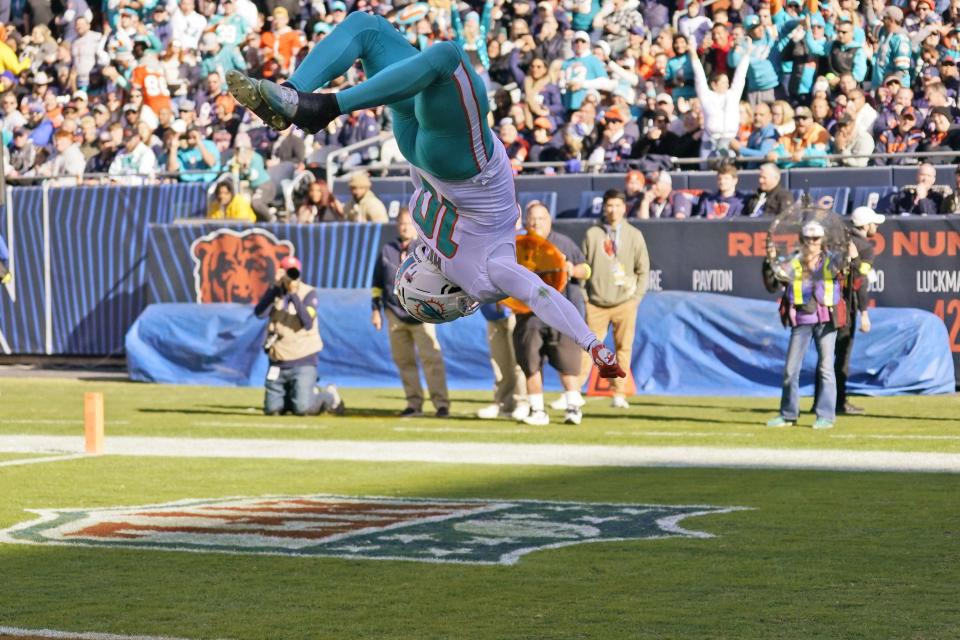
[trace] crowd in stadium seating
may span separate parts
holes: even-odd
[[[890,0],[718,0],[704,7],[699,0],[539,0],[410,3],[384,0],[257,0],[121,0],[95,7],[84,0],[64,0],[64,11],[54,14],[48,1],[34,0],[0,9],[0,107],[7,179],[47,177],[62,185],[86,182],[141,183],[177,173],[180,181],[211,181],[229,172],[244,186],[257,220],[271,220],[279,206],[305,220],[343,217],[319,187],[302,189],[301,203],[284,202],[278,185],[310,167],[322,168],[331,152],[390,131],[389,111],[379,109],[344,115],[315,136],[296,131],[277,135],[225,93],[224,74],[233,69],[273,79],[286,78],[306,53],[352,10],[382,14],[421,48],[443,39],[459,40],[489,85],[493,123],[518,172],[569,173],[598,170],[623,171],[636,165],[649,176],[661,169],[699,168],[733,156],[747,157],[749,169],[768,162],[784,168],[919,163],[908,151],[960,151],[957,98],[960,87],[960,0],[908,0],[898,7]],[[339,164],[345,170],[400,158],[390,141],[344,155]],[[333,83],[337,89],[364,80],[360,65]],[[954,163],[955,155],[929,157],[931,163]]]

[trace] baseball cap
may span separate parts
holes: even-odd
[[[100,142],[108,142],[112,141],[112,137],[109,132],[105,131],[104,131],[99,134],[98,138]]]
[[[901,75],[897,73],[892,73],[894,74],[890,74],[884,78],[883,85],[886,85],[890,83],[895,82],[903,86],[903,80]]]
[[[346,11],[346,4],[340,0],[335,0],[331,5],[331,11],[335,12],[336,11]]]
[[[657,95],[655,99],[656,103],[673,103],[673,100],[670,94],[664,92]]]
[[[603,40],[599,40],[598,42],[594,44],[594,47],[598,47],[603,50],[605,56],[609,58],[611,51],[610,44]]]
[[[825,230],[821,223],[815,221],[810,221],[804,224],[801,231],[801,236],[807,238],[821,238],[825,236]]]
[[[813,118],[812,112],[810,108],[806,106],[801,106],[796,109],[795,113],[795,117],[802,117]]]
[[[903,118],[910,118],[916,121],[916,113],[913,107],[907,106],[902,109],[898,117]]]
[[[578,31],[574,33],[573,40],[576,41],[583,41],[590,42],[590,37],[588,33],[584,31]]]
[[[546,0],[543,0],[537,4],[537,8],[540,9],[540,8],[550,10],[554,9],[552,4]]]
[[[178,111],[195,111],[196,107],[195,102],[189,99],[181,101]]]
[[[896,21],[902,23],[904,18],[903,10],[898,7],[894,6],[888,6],[882,10],[881,17],[885,18],[889,17],[892,18]]]
[[[748,30],[760,25],[760,18],[756,14],[752,14],[747,16],[744,20],[744,26]]]
[[[872,223],[877,224],[882,224],[885,220],[885,216],[877,213],[869,207],[865,206],[854,208],[851,217],[852,222],[855,227],[862,227]]]
[[[78,90],[73,93],[72,98],[75,100],[82,100],[87,103],[88,99],[88,94],[83,90]]]
[[[39,71],[34,75],[33,80],[34,84],[39,85],[45,85],[49,84],[53,81],[45,71]]]
[[[291,269],[295,269],[298,271],[303,271],[303,266],[298,259],[292,256],[288,256],[280,261],[280,268],[286,271],[290,271]]]
[[[945,117],[949,120],[953,120],[953,116],[949,107],[935,107],[931,109],[930,114],[931,117],[935,115],[941,115]]]
[[[613,107],[606,110],[604,114],[604,119],[608,121],[617,121],[624,122],[626,119],[623,114],[621,110],[617,107]]]
[[[289,13],[286,8],[281,6],[276,6],[271,14],[276,17],[281,15],[285,17],[289,17]]]
[[[352,187],[355,186],[371,186],[372,183],[368,174],[364,171],[355,171],[348,180],[348,186]]]
[[[102,104],[98,104],[93,107],[93,112],[103,113],[108,114],[110,113],[110,109],[106,105]]]

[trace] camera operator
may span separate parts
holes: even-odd
[[[266,389],[264,411],[267,416],[290,412],[299,415],[315,415],[327,410],[338,415],[343,415],[344,405],[334,385],[328,385],[323,391],[317,387],[317,373],[318,355],[323,347],[317,324],[317,310],[318,298],[315,288],[300,281],[301,263],[296,257],[286,257],[281,261],[274,286],[270,287],[255,307],[254,313],[258,318],[269,317],[266,340],[264,346],[270,360],[265,385]]]

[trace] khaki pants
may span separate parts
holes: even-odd
[[[625,371],[629,372],[635,329],[637,312],[639,301],[632,299],[617,306],[605,308],[586,303],[586,318],[588,326],[596,335],[601,342],[605,339],[610,325],[613,324],[613,332],[616,354],[620,365]],[[588,380],[593,366],[592,358],[589,353],[584,352],[583,362],[581,370],[581,385]],[[626,386],[626,378],[614,378],[612,385],[615,394],[623,394]]]
[[[435,328],[432,324],[410,324],[402,322],[387,308],[386,313],[392,356],[399,373],[405,393],[408,406],[420,410],[424,400],[417,360],[418,355],[423,368],[433,408],[449,407],[449,401],[445,368]]]
[[[513,314],[502,319],[487,322],[487,329],[488,341],[491,358],[491,364],[495,378],[495,392],[494,401],[500,406],[503,411],[512,412],[515,408],[518,400],[526,397],[526,382],[525,377],[517,364],[513,344],[512,335],[516,322],[516,318]]]

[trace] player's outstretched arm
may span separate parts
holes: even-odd
[[[556,290],[545,283],[537,275],[520,265],[513,259],[506,257],[499,257],[488,261],[487,265],[489,280],[501,291],[508,296],[520,300],[532,310],[534,314],[551,327],[572,338],[586,351],[590,353],[603,378],[625,377],[625,373],[618,363],[615,354],[599,341],[596,336],[589,328],[574,305]]]

